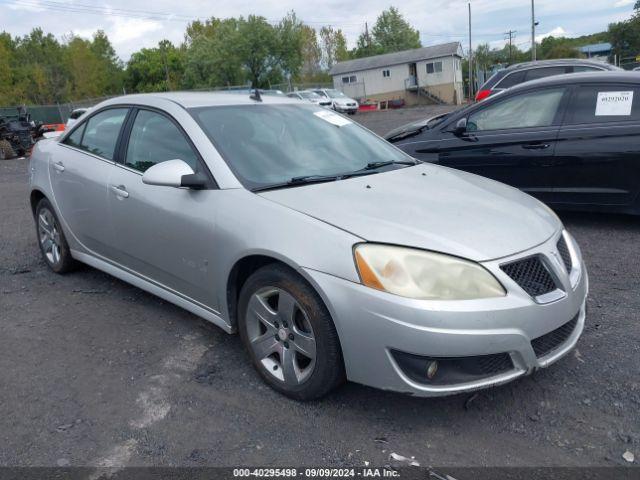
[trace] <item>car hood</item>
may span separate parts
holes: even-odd
[[[429,128],[429,123],[435,120],[449,116],[450,112],[419,120],[403,125],[392,130],[385,134],[384,138],[388,140],[392,139],[396,141]]]
[[[514,188],[471,174],[428,164],[339,181],[261,192],[263,197],[349,232],[367,241],[401,245],[441,252],[477,261],[486,261],[514,254],[531,248],[545,241],[561,228],[561,223],[552,211],[540,202]]]
[[[356,101],[352,99],[348,98],[335,98],[334,97],[333,102],[338,104],[339,105],[345,105],[351,103],[356,103]]]

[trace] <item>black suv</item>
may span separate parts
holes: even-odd
[[[589,60],[573,59],[561,59],[559,60],[548,60],[515,64],[497,72],[486,81],[479,90],[476,95],[475,100],[480,101],[496,93],[524,82],[557,75],[572,73],[608,71],[622,71],[618,67],[602,62]]]
[[[525,83],[451,113],[409,124],[389,132],[385,138],[416,159],[477,174],[517,187],[556,208],[640,214],[640,72],[607,72],[603,73],[581,73],[556,76]]]

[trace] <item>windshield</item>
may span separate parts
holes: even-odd
[[[327,93],[330,98],[347,98],[345,94],[338,90],[327,90]]]
[[[302,97],[306,99],[317,100],[321,98],[319,95],[313,92],[309,92],[305,91],[306,92],[299,92],[299,93]]]
[[[343,116],[313,105],[258,105],[246,105],[202,107],[189,110],[244,186],[250,189],[261,188],[286,182],[296,177],[341,175],[360,170],[373,162],[412,161],[406,154]]]

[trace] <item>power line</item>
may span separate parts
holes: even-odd
[[[510,30],[504,34],[508,36],[509,42],[509,64],[512,64],[512,49],[513,41],[517,32],[517,31]]]

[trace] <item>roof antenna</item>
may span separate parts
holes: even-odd
[[[254,100],[258,102],[262,102],[261,93],[260,95],[259,89],[254,87],[254,92],[251,96],[250,94],[250,99]]]

